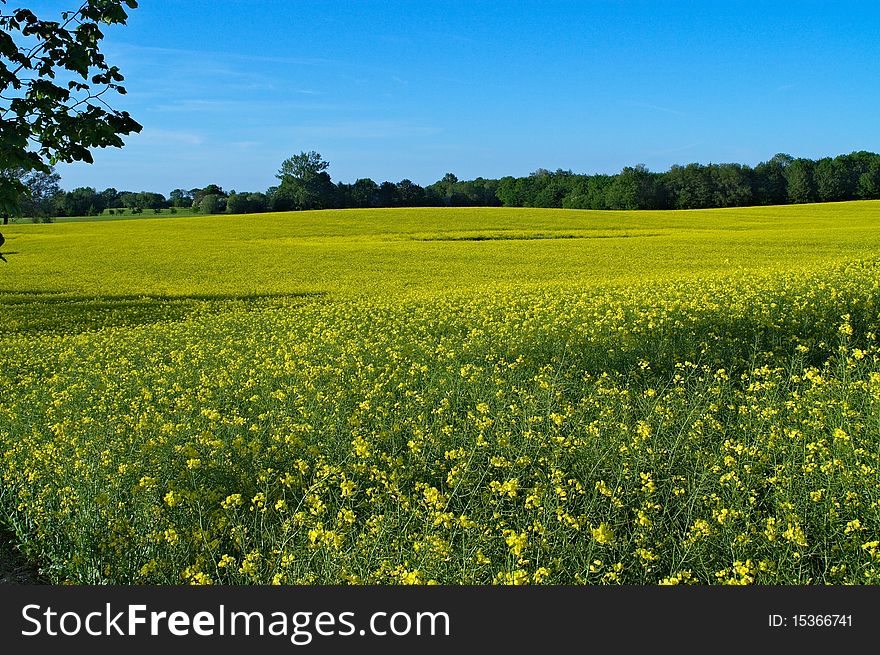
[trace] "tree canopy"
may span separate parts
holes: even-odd
[[[91,148],[124,145],[121,136],[141,131],[141,126],[127,112],[115,110],[104,99],[111,92],[124,94],[123,77],[118,68],[107,62],[99,47],[104,26],[125,24],[128,16],[125,10],[137,8],[137,0],[87,0],[77,8],[61,13],[60,20],[43,19],[27,8],[4,9],[8,0],[0,0],[0,151],[0,169],[51,173],[51,166],[59,162],[83,161],[92,164]],[[7,214],[20,212],[22,196],[28,191],[21,178],[3,175],[0,179],[0,212]]]
[[[276,208],[281,210],[290,209],[306,210],[331,208],[337,206],[337,189],[326,170],[330,163],[324,160],[315,150],[292,156],[283,162],[277,176],[281,183],[276,194]]]

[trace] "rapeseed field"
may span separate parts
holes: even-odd
[[[667,212],[482,209],[348,210],[267,215],[9,226],[0,277],[0,511],[27,555],[52,582],[86,584],[878,584],[880,572],[880,201],[817,205]]]

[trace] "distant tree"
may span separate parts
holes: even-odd
[[[455,174],[451,172],[447,172],[439,182],[444,185],[451,190],[453,185],[457,183],[459,180]]]
[[[455,190],[455,186],[458,182],[458,178],[454,173],[448,172],[437,182],[431,185],[436,195],[445,206],[454,205]]]
[[[223,197],[227,195],[219,185],[213,184],[209,184],[201,190],[204,195],[217,195]]]
[[[108,208],[117,208],[122,207],[122,205],[119,192],[114,188],[107,188],[98,194],[103,205]]]
[[[324,209],[336,206],[337,190],[329,175],[325,172],[329,165],[316,151],[308,151],[292,156],[283,162],[276,176],[281,182],[276,196],[276,206],[279,202],[289,209]]]
[[[320,173],[329,168],[329,162],[325,161],[320,154],[314,151],[302,152],[300,154],[292,156],[284,161],[281,166],[277,177],[282,180],[286,177],[302,180]]]
[[[219,186],[215,184],[210,184],[201,189],[195,189],[190,192],[190,196],[192,199],[192,208],[199,208],[204,197],[208,195],[215,195],[221,198],[226,198],[228,194]]]
[[[51,173],[51,166],[57,162],[93,161],[90,148],[123,145],[121,136],[141,131],[141,127],[127,112],[115,111],[106,104],[106,91],[126,93],[120,83],[124,80],[117,67],[109,65],[99,48],[103,25],[125,24],[127,17],[125,7],[136,8],[136,0],[87,0],[73,11],[62,12],[60,20],[43,20],[30,9],[19,8],[0,15],[0,163],[5,168]],[[18,213],[27,188],[21,179],[0,176],[0,211],[6,224],[9,215]]]
[[[414,183],[408,179],[404,179],[396,184],[396,192],[398,203],[402,206],[422,206],[425,202],[425,192],[424,188]]]
[[[866,171],[859,176],[857,190],[859,197],[865,199],[875,199],[880,198],[880,156],[875,156],[868,166]]]
[[[498,180],[492,179],[482,179],[481,183],[483,198],[483,204],[486,206],[500,206],[501,203],[497,196]],[[481,180],[481,178],[477,178],[477,182]]]
[[[270,190],[267,194],[269,197],[269,207],[271,211],[280,212],[296,210],[295,201],[293,190],[290,186],[284,187],[280,186]]]
[[[171,206],[176,208],[183,207],[191,207],[193,202],[193,194],[189,191],[182,189],[175,189],[170,192],[169,197]]]
[[[643,164],[639,164],[634,167],[624,167],[620,174],[616,176],[606,191],[606,203],[609,209],[627,210],[644,209],[653,209],[657,207],[658,192],[657,183],[654,177]]]
[[[691,209],[712,207],[715,199],[714,186],[711,173],[709,168],[697,163],[690,163],[685,166],[673,165],[664,176],[664,183],[670,194],[672,206],[678,209]]]
[[[552,208],[562,208],[563,200],[572,190],[577,183],[571,171],[558,170],[552,173],[543,168],[530,175],[533,189],[532,197],[528,204],[533,207]]]
[[[846,182],[846,199],[852,199],[863,198],[863,189],[861,183],[862,176],[869,172],[873,162],[880,160],[880,155],[865,151],[857,151],[846,155],[841,155],[836,158],[843,163],[847,171]]]
[[[710,185],[713,191],[712,207],[731,207],[751,205],[753,201],[752,171],[749,167],[733,163],[714,165],[709,165]]]
[[[53,199],[62,192],[59,185],[60,177],[51,167],[49,173],[35,169],[25,176],[24,182],[29,191],[29,196],[26,201],[27,213],[33,217],[48,217],[51,212]]]
[[[844,182],[843,200],[851,200],[859,198],[859,178],[869,169],[872,159],[877,155],[864,151],[861,151],[835,157],[834,162],[835,166],[839,168]]]
[[[589,208],[594,209],[608,209],[607,200],[607,191],[613,181],[613,176],[607,175],[595,175],[590,177],[587,183],[587,191],[589,202]]]
[[[140,206],[145,209],[162,209],[166,207],[168,203],[164,195],[158,193],[145,191],[138,194]]]
[[[818,200],[825,202],[846,200],[849,195],[848,190],[848,180],[849,174],[846,164],[839,158],[832,159],[828,157],[816,161],[813,172]]]
[[[496,196],[503,206],[510,207],[521,206],[517,192],[517,179],[511,176],[506,176],[498,180],[496,192]]]
[[[814,163],[812,160],[799,158],[792,161],[785,169],[785,176],[787,183],[787,193],[789,201],[793,203],[809,203],[817,201],[816,185],[814,178]]]
[[[56,196],[63,193],[59,186],[60,176],[51,168],[46,172],[39,170],[26,171],[20,168],[12,170],[8,169],[0,173],[0,177],[9,178],[14,178],[25,190],[22,196],[18,201],[20,214],[32,218],[47,218],[55,211],[54,203]]]
[[[130,209],[162,209],[169,205],[163,194],[152,192],[141,191],[136,193],[130,192],[123,192],[119,194],[120,205]]]
[[[247,194],[248,207],[250,212],[254,213],[258,213],[267,211],[269,206],[269,200],[266,194],[259,192],[256,192]]]
[[[362,178],[356,180],[349,190],[349,196],[354,207],[363,208],[378,206],[378,195],[379,185],[371,179],[367,178]]]
[[[105,208],[99,196],[94,188],[90,187],[80,187],[62,194],[59,198],[61,206],[56,206],[57,214],[68,216],[87,216],[102,212]]]
[[[396,184],[386,181],[379,185],[377,193],[377,203],[379,207],[394,207],[399,206],[398,189]]]
[[[496,195],[498,184],[498,180],[487,179],[478,177],[473,180],[465,183],[459,183],[457,187],[461,195],[466,197],[468,204],[476,206],[497,206],[501,204]],[[429,199],[425,193],[424,203],[427,204]]]
[[[563,208],[603,210],[608,209],[606,201],[607,190],[613,180],[613,176],[607,175],[593,175],[589,176],[579,176],[568,195],[563,200]]]
[[[753,197],[755,202],[760,205],[773,205],[784,204],[789,201],[787,187],[788,183],[785,174],[786,169],[795,160],[792,156],[785,153],[778,153],[768,161],[759,163],[753,170]]]
[[[221,213],[225,208],[223,200],[225,200],[218,194],[206,194],[201,200],[199,206],[199,211],[205,214],[212,214]]]
[[[142,208],[142,200],[137,193],[129,192],[128,191],[119,193],[119,200],[123,207],[132,210]]]
[[[475,206],[479,204],[480,190],[475,181],[465,180],[460,180],[453,186],[453,204],[459,206]]]
[[[249,212],[249,203],[246,194],[230,193],[227,199],[227,203],[226,212],[232,214],[243,214]]]

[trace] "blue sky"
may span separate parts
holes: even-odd
[[[880,151],[880,3],[814,2],[458,2],[238,0],[196,1],[142,0],[125,27],[109,30],[104,46],[109,61],[122,69],[129,94],[112,102],[144,125],[143,133],[128,138],[126,148],[96,151],[94,165],[59,165],[63,188],[82,186],[167,192],[217,183],[228,190],[266,190],[284,158],[304,150],[317,150],[329,161],[332,179],[351,183],[358,177],[429,184],[451,171],[463,179],[525,175],[538,168],[611,173],[638,162],[660,171],[675,163],[739,162],[754,164],[779,152],[812,158],[861,150]],[[76,2],[21,2],[50,14]]]

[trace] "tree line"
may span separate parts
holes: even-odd
[[[580,175],[560,170],[553,172],[541,169],[526,177],[505,177],[498,181],[497,198],[505,206],[624,210],[651,209],[693,209],[840,201],[880,198],[880,155],[863,151],[814,160],[779,154],[752,167],[735,163],[674,165],[665,173],[652,172],[642,165],[626,167],[617,175]]]
[[[193,189],[174,189],[167,197],[160,193],[121,191],[111,188],[100,191],[86,186],[63,192],[59,187],[60,177],[53,171],[4,171],[3,176],[15,175],[29,191],[22,197],[22,214],[39,220],[57,216],[87,216],[120,210],[135,213],[188,209],[207,214],[228,213],[232,214],[340,208],[443,206],[496,206],[589,209],[606,210],[687,209],[822,202],[880,198],[880,154],[863,151],[815,160],[779,154],[753,167],[736,163],[675,165],[663,173],[649,171],[643,164],[625,168],[618,174],[582,175],[571,171],[539,169],[525,177],[459,180],[452,172],[425,188],[409,180],[377,183],[366,177],[351,183],[334,183],[327,171],[329,163],[313,150],[286,159],[277,174],[279,184],[261,192],[225,191],[215,184]]]

